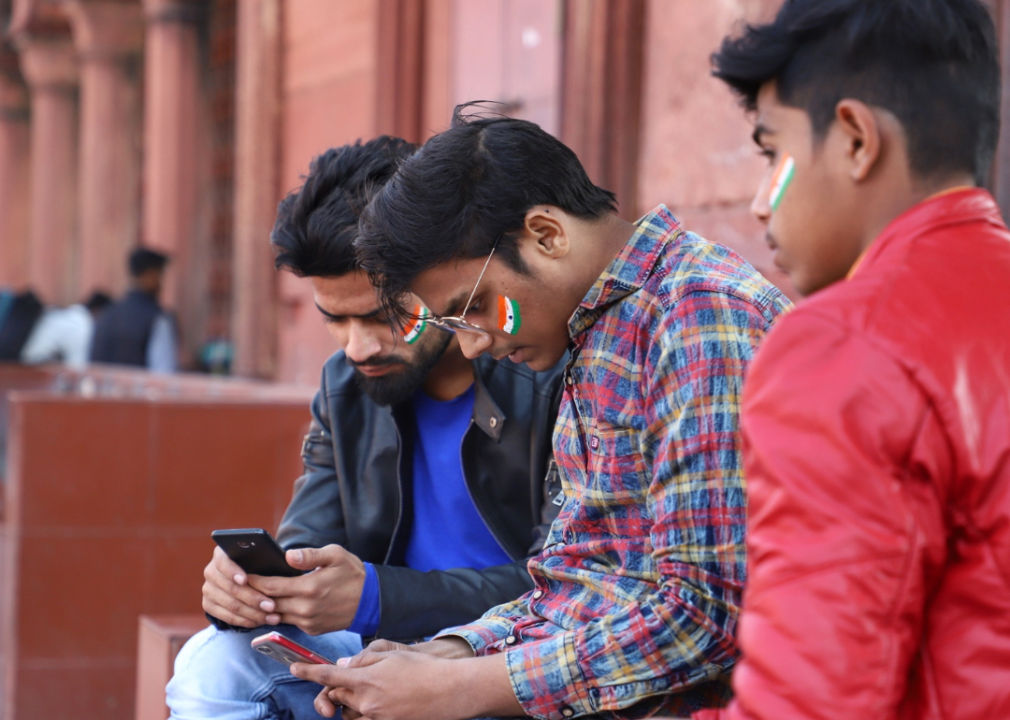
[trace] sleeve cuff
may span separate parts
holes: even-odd
[[[372,564],[365,562],[364,566],[366,575],[359,603],[354,617],[348,629],[364,637],[374,636],[379,627],[381,615],[381,603],[379,582],[377,574]]]

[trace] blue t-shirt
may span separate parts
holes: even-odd
[[[471,421],[475,392],[472,385],[465,393],[449,401],[434,400],[422,391],[416,393],[412,401],[415,424],[412,494],[413,521],[405,552],[405,566],[419,570],[442,570],[460,567],[483,568],[510,562],[510,558],[493,537],[482,520],[465,485],[460,450],[463,437]],[[378,627],[380,614],[378,581],[373,567],[366,562],[366,580],[357,612],[350,629],[363,635],[372,635]]]

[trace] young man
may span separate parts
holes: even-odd
[[[178,362],[178,345],[174,320],[159,304],[165,270],[170,258],[163,253],[139,246],[130,252],[127,262],[131,288],[122,298],[108,306],[95,321],[90,350],[90,362],[131,365],[157,372],[175,372]]]
[[[664,206],[632,225],[616,215],[613,195],[592,184],[572,151],[532,123],[505,118],[458,120],[409,159],[365,211],[358,247],[363,266],[375,275],[388,305],[402,304],[404,291],[414,291],[435,314],[428,321],[454,330],[468,358],[484,353],[548,369],[571,347],[554,447],[565,499],[542,552],[528,564],[536,588],[475,622],[408,650],[366,651],[345,667],[293,666],[296,674],[331,686],[316,699],[319,712],[331,715],[337,702],[369,717],[459,718],[526,714],[542,718],[562,718],[612,712],[626,718],[659,711],[677,714],[725,701],[727,675],[737,656],[734,635],[744,575],[744,491],[737,444],[737,405],[744,371],[758,342],[788,301],[734,253],[684,231]]]
[[[313,421],[302,450],[305,467],[277,535],[291,565],[314,572],[295,578],[247,576],[218,549],[206,568],[202,605],[218,626],[201,632],[181,651],[167,695],[173,719],[316,717],[311,701],[320,687],[292,678],[286,667],[250,649],[252,634],[225,629],[284,624],[283,632],[331,659],[361,650],[361,637],[420,638],[479,616],[485,609],[532,587],[524,560],[538,548],[555,509],[544,482],[550,455],[550,435],[557,407],[560,372],[535,373],[507,362],[466,361],[451,335],[429,326],[415,328],[406,340],[390,324],[366,275],[357,267],[352,247],[359,211],[414,147],[398,139],[385,137],[328,151],[315,160],[302,188],[282,201],[272,237],[278,265],[309,279],[321,316],[340,351],[327,361],[312,409]]]
[[[973,719],[1010,717],[1010,235],[990,194],[974,186],[987,178],[999,128],[999,70],[992,21],[979,0],[787,0],[773,21],[726,40],[714,59],[715,73],[736,90],[756,117],[755,140],[769,160],[769,171],[752,204],[782,267],[807,299],[777,326],[763,346],[748,378],[742,419],[750,504],[748,544],[751,569],[741,627],[742,661],[735,673],[732,719],[783,718]]]

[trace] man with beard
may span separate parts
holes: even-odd
[[[547,475],[551,433],[559,398],[560,368],[538,373],[512,363],[464,359],[454,336],[419,320],[403,328],[390,322],[372,285],[356,263],[353,248],[359,212],[414,147],[400,139],[384,137],[331,150],[314,159],[302,188],[281,201],[271,240],[277,252],[276,265],[310,281],[316,306],[340,350],[324,365],[321,387],[312,404],[313,421],[302,450],[305,468],[277,533],[289,564],[308,573],[294,578],[247,575],[218,548],[204,571],[203,607],[214,624],[191,639],[180,653],[166,694],[173,718],[241,718],[316,717],[312,702],[320,686],[293,677],[286,667],[250,649],[251,633],[235,631],[280,626],[285,634],[331,660],[360,651],[363,637],[415,639],[470,620],[492,606],[533,587],[524,562],[539,546],[556,509]]]

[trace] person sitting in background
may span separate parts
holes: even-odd
[[[3,300],[2,305],[5,310],[0,325],[0,361],[20,362],[22,351],[32,331],[44,311],[44,306],[32,289],[26,289],[18,293],[7,294]]]
[[[107,307],[95,324],[90,356],[91,362],[130,365],[160,372],[174,372],[177,368],[178,356],[175,320],[159,306],[165,268],[169,261],[167,255],[148,248],[138,247],[129,253],[128,262],[131,288],[124,297]]]
[[[560,391],[560,367],[539,373],[506,361],[466,361],[452,336],[422,321],[404,333],[391,325],[366,274],[358,266],[352,245],[361,208],[415,146],[385,135],[369,142],[331,149],[314,160],[302,188],[281,201],[272,235],[277,267],[289,270],[311,285],[318,314],[338,350],[324,365],[319,391],[312,405],[312,422],[302,450],[304,470],[276,536],[293,567],[315,571],[297,578],[249,576],[217,548],[205,570],[202,605],[217,625],[199,633],[180,651],[166,695],[173,720],[316,718],[312,701],[320,686],[294,678],[285,666],[250,649],[251,634],[235,631],[284,624],[282,632],[332,660],[361,650],[362,637],[419,638],[474,618],[490,606],[532,587],[525,560],[540,547],[555,508],[556,485],[547,481],[551,437]]]
[[[94,327],[95,318],[111,303],[111,298],[102,291],[94,291],[84,302],[61,308],[47,308],[36,324],[21,353],[21,361],[26,364],[63,363],[72,368],[82,368],[87,364]]]

